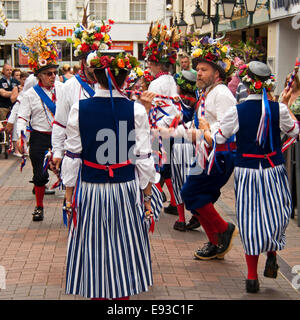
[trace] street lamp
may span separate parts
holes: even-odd
[[[223,10],[224,18],[229,19],[231,19],[233,14],[234,8],[236,4],[236,0],[222,0]]]
[[[256,9],[257,3],[258,0],[247,0],[243,1],[245,2],[246,9],[248,13],[252,13],[252,14],[254,13]]]
[[[196,4],[196,8],[194,12],[191,15],[193,19],[195,28],[197,29],[201,29],[203,25],[204,19],[206,15],[204,11],[200,8],[199,1],[197,0]]]
[[[177,26],[178,30],[181,30],[181,32],[184,36],[185,35],[187,31],[188,25],[185,21],[183,16],[183,12],[181,12],[181,15],[179,23],[177,23]]]
[[[176,23],[177,29],[180,30],[183,35],[185,35],[187,31],[188,25],[185,21],[184,18],[184,0],[182,0],[181,3],[182,4],[181,8],[180,19],[179,23]]]

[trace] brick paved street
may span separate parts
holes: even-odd
[[[297,225],[296,220],[291,220],[287,233],[287,248],[279,254],[280,273],[277,279],[264,278],[262,274],[266,256],[261,256],[259,263],[259,280],[262,288],[258,294],[247,294],[244,290],[246,273],[246,267],[243,250],[239,237],[235,237],[233,249],[226,255],[224,260],[200,261],[193,259],[193,252],[207,240],[202,229],[185,233],[173,230],[173,225],[176,217],[162,213],[160,221],[156,225],[155,233],[150,236],[152,253],[154,285],[147,293],[132,297],[132,300],[162,300],[167,299],[182,300],[235,299],[249,300],[253,299],[266,300],[300,300],[300,291],[292,287],[291,282],[296,275],[291,273],[292,266],[300,264],[300,229]],[[45,218],[43,222],[33,222],[31,214],[35,203],[30,182],[32,172],[29,160],[22,173],[20,173],[19,166],[20,159],[10,156],[6,161],[2,153],[0,157],[0,266],[4,267],[6,272],[6,289],[0,289],[0,300],[46,300],[50,299],[61,300],[85,300],[81,298],[64,294],[67,229],[63,226],[61,209],[62,201],[62,195],[61,191],[56,191],[56,195],[47,195],[45,202]],[[226,219],[235,222],[233,184],[232,179],[225,185],[221,199],[217,202],[217,207]],[[54,176],[50,182],[55,182]],[[191,213],[187,213],[188,220]]]

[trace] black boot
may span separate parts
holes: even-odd
[[[176,221],[173,227],[174,229],[180,231],[185,232],[186,230],[186,224],[187,223],[183,222]]]
[[[186,226],[186,230],[192,230],[197,228],[201,226],[200,222],[198,220],[195,215],[193,215],[190,220]]]
[[[163,203],[167,201],[167,198],[163,190],[161,194],[162,196],[162,201]]]
[[[33,215],[33,221],[42,221],[44,217],[44,212],[43,207],[35,207],[35,209],[32,215]]]
[[[259,283],[258,279],[254,280],[248,279],[246,279],[246,292],[251,293],[257,293],[259,290]]]
[[[270,254],[267,259],[266,261],[264,273],[264,276],[270,278],[277,278],[277,272],[279,268],[278,264],[277,263],[276,255],[272,254]]]
[[[169,206],[164,208],[164,212],[168,214],[177,215],[178,215],[177,207],[176,206],[172,206],[170,203]]]
[[[236,226],[233,224],[229,222],[228,223],[228,227],[226,231],[218,234],[218,257],[220,258],[224,257],[224,255],[230,251],[232,247],[232,241],[234,237],[238,234],[238,230]]]
[[[194,254],[195,257],[200,260],[209,260],[217,258],[217,251],[218,247],[212,243],[210,242],[209,242],[205,244],[203,248],[197,250]]]

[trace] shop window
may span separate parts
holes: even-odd
[[[5,17],[6,15],[7,19],[19,19],[19,1],[5,0],[7,1],[2,1],[4,9]]]
[[[48,0],[48,19],[55,20],[66,20],[66,0]]]
[[[142,20],[140,21],[146,20],[146,11],[147,1],[145,0],[130,0],[130,20]]]
[[[106,20],[107,18],[107,0],[90,0],[89,3],[89,5],[91,17],[94,20]]]

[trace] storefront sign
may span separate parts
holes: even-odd
[[[73,29],[72,28],[62,27],[52,26],[50,30],[49,31],[48,35],[52,37],[71,37],[73,33]]]
[[[271,3],[271,19],[283,18],[283,17],[295,14],[300,13],[300,0],[272,0]]]
[[[127,52],[133,53],[133,42],[129,41],[128,42],[122,41],[113,41],[111,48],[113,50],[123,50]]]

